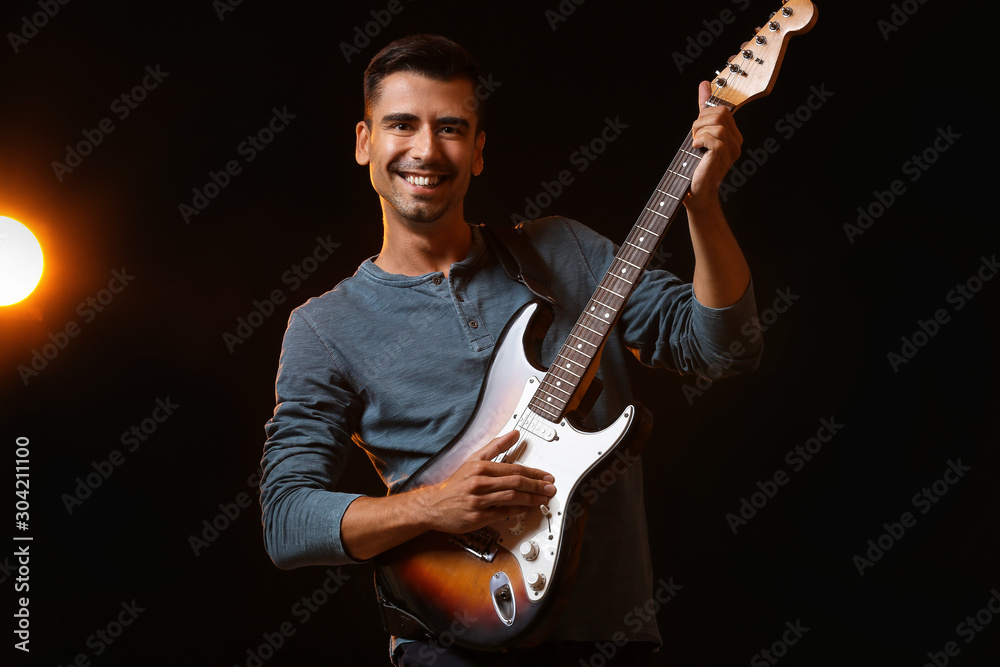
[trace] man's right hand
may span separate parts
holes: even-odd
[[[519,434],[513,431],[495,439],[471,456],[444,482],[412,491],[383,497],[360,497],[350,504],[341,521],[341,538],[345,549],[357,560],[366,560],[413,538],[428,530],[455,533],[469,532],[548,502],[556,491],[553,477],[544,471],[512,463],[497,463],[493,460],[516,444]]]
[[[497,463],[492,460],[516,445],[519,435],[516,430],[497,438],[473,455],[444,482],[417,492],[431,529],[451,533],[462,533],[471,531],[546,503],[556,492],[552,475],[537,469],[510,463]]]

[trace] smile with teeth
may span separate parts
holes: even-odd
[[[405,179],[412,185],[423,187],[433,187],[439,184],[443,177],[439,175],[422,176],[411,174],[402,174]]]

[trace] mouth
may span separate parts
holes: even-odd
[[[446,180],[448,176],[441,174],[418,174],[410,172],[397,172],[397,174],[411,186],[418,189],[433,190]]]

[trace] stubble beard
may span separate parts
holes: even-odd
[[[447,212],[455,207],[456,203],[454,199],[448,199],[438,204],[432,202],[434,194],[424,195],[415,194],[404,191],[405,185],[395,182],[400,176],[395,167],[391,167],[387,170],[390,180],[388,191],[382,195],[384,202],[391,207],[405,220],[419,224],[430,224],[436,222]],[[442,185],[455,186],[451,181],[459,176],[455,172],[449,172],[447,182]]]

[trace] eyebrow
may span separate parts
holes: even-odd
[[[414,114],[401,112],[387,114],[382,117],[382,123],[407,122],[419,121],[419,117]],[[463,118],[455,116],[438,117],[435,121],[437,125],[453,125],[467,128],[471,127],[469,122]]]

